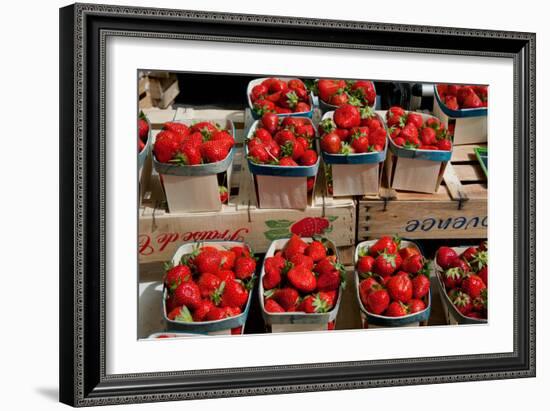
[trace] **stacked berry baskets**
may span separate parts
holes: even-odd
[[[384,236],[377,240],[370,240],[359,243],[355,252],[355,278],[356,294],[359,305],[364,328],[387,327],[418,326],[429,319],[431,308],[431,298],[429,272],[429,266],[419,246],[415,242]]]
[[[335,326],[335,322],[342,297],[342,292],[345,285],[345,270],[339,262],[337,250],[335,246],[331,241],[319,238],[301,237],[293,234],[292,237],[273,241],[270,246],[265,256],[260,278],[259,295],[262,313],[266,326],[273,332],[310,331],[332,330]]]
[[[231,241],[213,241],[201,243],[188,243],[181,246],[167,265],[164,279],[163,300],[163,315],[167,330],[203,334],[239,334],[243,333],[251,302],[256,270],[256,260],[247,245],[241,242]]]

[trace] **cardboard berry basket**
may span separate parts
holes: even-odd
[[[147,136],[147,141],[144,148],[138,154],[138,168],[139,178],[141,182],[141,180],[142,174],[145,162],[151,150],[152,142],[152,128],[151,124],[147,118],[145,118],[146,123],[147,122],[149,129]]]
[[[248,315],[253,294],[252,289],[249,293],[248,300],[241,314],[233,317],[213,321],[191,322],[176,321],[168,319],[167,315],[165,302],[168,291],[164,286],[163,291],[162,317],[165,322],[167,332],[177,331],[195,334],[219,335],[240,334],[244,333],[244,328]],[[192,252],[198,245],[215,247],[219,249],[226,249],[237,246],[243,246],[248,247],[244,242],[236,241],[208,241],[199,243],[194,242],[182,244],[176,251],[172,259],[172,264],[178,265],[184,255]]]
[[[332,184],[333,196],[341,196],[378,194],[382,177],[383,165],[387,155],[388,139],[386,137],[386,142],[383,152],[378,152],[343,154],[329,154],[321,150],[324,163],[330,166],[332,177]],[[323,114],[322,120],[333,118],[334,110]],[[387,135],[387,128],[384,120],[377,112],[376,115],[386,129]]]
[[[338,297],[332,309],[326,313],[305,313],[301,312],[283,313],[270,313],[265,310],[264,301],[264,296],[263,277],[265,273],[263,264],[259,280],[259,297],[262,314],[265,323],[270,329],[272,333],[287,332],[318,331],[333,330],[343,294],[343,286],[341,285],[338,291]],[[270,245],[265,255],[264,259],[272,256],[278,251],[283,249],[290,238],[284,238],[282,239],[274,240]],[[332,241],[327,240],[327,246],[336,256],[339,262],[338,250]],[[314,238],[308,237],[302,237],[302,240],[308,243],[312,242]]]
[[[399,190],[426,193],[436,193],[443,179],[445,169],[452,156],[452,149],[448,151],[440,150],[436,150],[408,149],[400,147],[394,144],[392,139],[388,137],[389,143],[389,154],[386,163],[386,170],[389,177],[389,184],[391,188]],[[422,115],[423,121],[435,117],[430,115],[422,113],[417,113]]]
[[[323,114],[327,113],[328,112],[336,110],[339,106],[327,103],[319,97],[318,98],[318,104],[319,108]],[[374,110],[376,106],[376,103],[378,99],[377,95],[373,104],[368,107],[370,107]],[[376,93],[376,88],[374,84],[374,82],[371,83],[373,83],[373,87]]]
[[[454,124],[454,131],[453,144],[458,145],[484,143],[487,143],[487,107],[479,108],[468,108],[457,110],[453,110],[447,107],[441,99],[437,89],[437,84],[434,84],[434,95],[433,112],[435,116],[439,118],[447,128],[450,124]]]
[[[420,323],[428,320],[431,312],[431,290],[424,299],[426,306],[424,310],[419,312],[400,317],[391,317],[369,313],[363,304],[360,297],[359,290],[359,286],[361,279],[356,269],[354,275],[356,296],[360,309],[361,319],[365,328],[390,327],[415,327],[420,326]],[[360,250],[366,247],[370,247],[378,241],[377,239],[360,242],[356,247],[354,257],[354,266],[356,266],[359,256]],[[412,241],[401,239],[401,248],[405,247],[412,246],[418,249],[424,255],[420,246]]]
[[[253,87],[261,83],[268,78],[259,78],[250,81],[248,85],[246,90],[247,96],[248,106],[252,115],[254,119],[258,120],[261,116],[256,113],[253,108],[254,107],[250,96]],[[310,110],[306,112],[301,112],[281,114],[277,113],[278,117],[303,117],[312,118],[314,110],[313,99],[312,94],[308,92],[309,96],[309,100]],[[290,77],[275,77],[288,82],[290,80],[299,80],[298,78]]]
[[[224,160],[214,163],[194,165],[175,165],[158,162],[153,153],[153,167],[159,173],[170,213],[181,212],[219,211],[223,207],[220,199],[218,174],[223,174],[221,180],[225,182],[227,188],[231,187],[230,182],[233,160],[236,150],[235,145]],[[233,137],[235,136],[235,128],[233,122],[228,120],[204,120],[214,122],[218,124],[223,124]],[[195,120],[183,120],[175,121],[189,126],[203,120],[197,119]]]
[[[437,264],[437,260],[434,258],[432,269],[433,271],[431,277],[436,283],[446,319],[448,325],[467,324],[487,324],[487,319],[479,319],[467,317],[458,311],[447,294],[445,286],[441,278],[441,274],[444,270]],[[462,254],[469,246],[461,246],[459,247],[451,247],[458,255]]]
[[[292,167],[267,164],[259,164],[255,163],[248,158],[248,147],[245,143],[245,156],[247,157],[249,169],[253,177],[259,208],[286,209],[305,209],[308,205],[307,177],[312,177],[317,178],[320,161],[319,155],[317,161],[313,166],[296,166]],[[259,125],[260,121],[256,120],[251,126],[246,139],[251,139]],[[306,120],[313,124],[311,118]]]

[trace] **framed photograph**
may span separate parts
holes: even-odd
[[[60,348],[60,400],[66,404],[83,406],[529,377],[535,376],[535,34],[528,33],[98,5],[76,4],[60,9],[60,185],[61,189]]]

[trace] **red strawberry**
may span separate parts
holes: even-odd
[[[329,228],[330,224],[329,219],[322,217],[307,217],[298,221],[291,226],[290,231],[294,234],[304,237],[311,237],[316,234],[322,234]]]
[[[351,130],[347,129],[338,128],[334,130],[334,134],[335,133],[338,135],[342,142],[349,142],[349,141],[351,137]]]
[[[473,259],[478,250],[477,247],[468,247],[460,256],[460,257],[469,262]]]
[[[364,303],[366,310],[373,314],[379,315],[386,311],[390,303],[390,297],[388,291],[380,286],[374,286],[372,291],[368,295],[366,299],[366,304]]]
[[[306,138],[302,137],[296,137],[296,142],[300,144],[304,150],[304,153],[309,149],[310,145],[310,143]],[[302,155],[303,157],[303,154]]]
[[[313,191],[315,183],[315,177],[308,177],[306,181],[307,192],[310,193]]]
[[[359,257],[357,262],[357,266],[356,267],[359,274],[367,274],[372,272],[375,260],[373,256],[368,255],[367,255]]]
[[[430,280],[425,274],[419,274],[412,279],[413,295],[413,299],[421,299],[429,293],[430,289]]]
[[[472,257],[472,258],[469,262],[470,266],[476,271],[480,270],[488,264],[488,255],[487,251],[483,250],[478,250]]]
[[[223,141],[207,141],[202,144],[200,148],[201,154],[203,158],[206,162],[213,163],[224,160],[227,156],[229,150],[226,145]]]
[[[177,134],[173,132],[167,130],[161,132],[157,134],[154,145],[153,150],[156,158],[159,162],[163,163],[167,163],[174,158],[179,151],[181,146],[182,141],[181,137]]]
[[[293,132],[287,129],[282,129],[277,132],[274,136],[274,140],[281,146],[283,146],[290,142],[294,143],[296,140],[296,138]]]
[[[343,278],[344,272],[334,267],[331,271],[324,272],[320,274],[317,280],[317,289],[320,291],[328,291],[337,290],[340,286],[341,282],[343,282]]]
[[[229,197],[229,193],[226,187],[222,186],[218,186],[220,202],[223,204],[227,204]]]
[[[305,250],[305,255],[309,256],[314,260],[312,261],[317,262],[326,257],[326,249],[323,243],[319,241],[314,241],[309,244]]]
[[[242,256],[235,259],[234,270],[236,278],[243,280],[252,277],[255,272],[256,266],[256,261],[253,257]]]
[[[389,317],[400,317],[404,316],[408,314],[408,307],[404,304],[400,302],[395,301],[391,303],[390,303],[386,311],[385,310],[385,315]]]
[[[299,295],[295,289],[288,287],[285,288],[282,288],[276,291],[273,295],[273,297],[277,303],[287,311],[294,311],[298,305]]]
[[[233,251],[229,250],[222,250],[220,251],[221,257],[221,262],[220,269],[223,270],[232,270],[236,259],[236,255]]]
[[[402,260],[399,254],[382,253],[376,257],[373,269],[375,273],[380,275],[384,277],[391,275],[401,266]]]
[[[194,263],[199,273],[203,273],[207,272],[209,273],[216,274],[220,268],[222,257],[222,255],[219,250],[216,249],[203,247],[199,253],[194,259]]]
[[[263,114],[261,120],[262,125],[270,134],[274,134],[277,130],[279,124],[279,120],[278,116],[274,113],[269,113],[269,112]]]
[[[295,266],[303,266],[309,270],[313,270],[315,264],[313,258],[308,255],[300,254],[294,254],[290,260],[290,262]],[[306,251],[307,253],[307,248]]]
[[[422,115],[421,115],[417,113],[409,112],[406,119],[406,125],[411,124],[415,127],[417,128],[421,128],[423,124],[423,120]]]
[[[147,141],[149,130],[149,126],[147,122],[144,118],[138,118],[138,134],[140,141],[145,142]]]
[[[452,248],[448,247],[440,247],[437,252],[436,259],[437,263],[441,268],[445,269],[450,267],[451,262],[457,258],[458,256],[457,254]]]
[[[359,126],[361,121],[360,110],[355,106],[347,104],[341,106],[336,109],[333,115],[333,119],[336,124],[339,128],[351,129],[351,128]]]
[[[461,287],[463,291],[467,293],[472,299],[474,299],[480,296],[482,291],[487,288],[486,286],[478,275],[473,274],[469,274],[463,279]]]
[[[168,319],[173,320],[171,321],[186,322],[193,322],[193,318],[189,310],[186,306],[181,306],[183,307],[177,307],[170,311],[167,315]]]
[[[339,153],[341,146],[342,141],[339,135],[335,132],[331,132],[324,135],[321,140],[321,149],[325,152],[331,154],[335,154]]]
[[[248,248],[241,246],[234,246],[236,247],[232,247],[228,250],[234,253],[236,257],[245,256],[250,256],[250,252]]]
[[[201,152],[199,147],[188,144],[184,144],[178,153],[174,155],[174,157],[169,162],[181,165],[197,165],[202,163],[202,157]]]
[[[226,148],[228,151],[234,146],[235,142],[234,138],[227,131],[223,130],[218,130],[220,131],[215,131],[210,137],[211,142],[212,141],[219,141],[225,144]]]
[[[298,166],[298,165],[294,160],[293,158],[289,157],[283,157],[279,160],[278,165],[283,166],[291,167]]]
[[[359,153],[365,153],[369,151],[369,139],[367,136],[363,135],[358,135],[360,136],[353,136],[352,139],[351,146],[354,150],[354,152]]]
[[[388,236],[384,236],[377,240],[373,245],[369,247],[369,254],[375,257],[379,254],[385,252],[391,254],[397,253],[399,240],[392,238]]]
[[[351,90],[355,92],[355,94],[366,102],[370,106],[374,105],[376,96],[376,93],[374,88],[374,84],[370,81],[358,80],[351,86]]]
[[[308,112],[311,110],[311,106],[309,104],[302,102],[298,102],[295,107],[294,110],[294,112],[298,113],[303,112]]]
[[[402,258],[404,260],[408,258],[416,255],[420,255],[420,251],[414,246],[406,246],[408,247],[404,247],[399,250],[399,254]]]
[[[435,145],[437,144],[436,133],[434,129],[430,127],[426,127],[421,130],[421,135],[420,137],[422,144],[427,145]]]
[[[409,313],[415,313],[423,311],[426,309],[426,305],[423,301],[419,299],[414,298],[408,303],[409,309]]]
[[[271,112],[275,111],[275,105],[273,102],[263,99],[259,99],[254,102],[253,107],[253,111],[258,115],[262,115],[267,112]]]
[[[486,266],[479,270],[477,274],[482,280],[485,285],[488,285],[488,267]]]
[[[297,160],[304,154],[305,150],[303,145],[301,144],[295,139],[294,141],[289,141],[287,142],[281,147],[283,155],[287,157],[291,157],[292,159],[296,161]]]
[[[402,270],[412,274],[416,274],[417,273],[423,268],[424,264],[424,260],[422,256],[420,255],[414,255],[404,259],[402,264],[401,267]]]
[[[460,286],[462,282],[464,276],[464,272],[461,268],[453,267],[446,270],[441,274],[442,278],[444,284],[447,289],[453,289]]]
[[[249,294],[248,290],[239,282],[235,280],[226,283],[223,292],[221,299],[221,307],[243,307],[248,300]]]
[[[338,290],[333,290],[329,291],[319,291],[318,294],[319,298],[325,301],[329,307],[329,309],[333,308],[335,303],[336,303],[338,296]]]
[[[458,257],[451,261],[450,266],[451,267],[457,267],[461,269],[465,273],[467,273],[471,271],[471,267],[470,266],[466,261]]]
[[[166,311],[166,312],[170,312],[170,311],[179,306],[176,304],[176,300],[173,293],[171,294],[169,294],[165,301]]]
[[[179,134],[184,137],[188,136],[190,133],[190,128],[185,124],[178,122],[168,122],[163,124],[163,130],[168,130],[177,134]]]
[[[444,99],[444,103],[449,109],[454,110],[459,110],[460,108],[456,96],[446,96]]]
[[[215,302],[215,295],[219,288],[222,282],[219,277],[213,274],[205,272],[201,274],[197,282],[202,298],[212,298]]]
[[[284,308],[279,305],[274,299],[270,298],[264,301],[264,307],[266,312],[273,313],[282,313],[286,312]]]
[[[323,298],[318,294],[314,295],[309,295],[304,298],[298,307],[298,311],[303,311],[307,313],[324,313],[328,312],[331,308],[327,300]]]
[[[192,274],[190,269],[188,266],[180,264],[172,268],[166,273],[165,277],[164,282],[167,288],[172,292],[182,283],[188,281],[192,278]]]
[[[437,142],[437,146],[439,150],[448,151],[450,151],[452,148],[452,143],[450,140],[446,139],[442,139]]]
[[[224,308],[217,307],[213,306],[207,313],[204,318],[205,321],[215,321],[223,319],[227,317],[227,313]]]
[[[267,129],[261,128],[257,128],[254,133],[254,138],[251,139],[251,141],[256,139],[261,141],[262,143],[267,144],[274,140],[273,139],[272,135]],[[272,113],[268,113],[263,115],[271,114],[275,116],[277,115],[273,113]],[[250,147],[250,142],[249,144],[249,149]]]
[[[411,299],[413,295],[413,284],[411,280],[407,274],[401,272],[396,275],[391,277],[386,284],[389,294],[392,300],[398,301],[404,303],[408,303]]]
[[[368,277],[360,282],[359,285],[359,295],[362,302],[366,307],[367,303],[367,298],[370,293],[377,288],[374,286],[380,286],[379,282],[373,277]]]
[[[304,254],[308,246],[308,244],[303,241],[297,234],[293,234],[284,247],[283,251],[284,255],[287,259],[291,259],[295,254]]]
[[[472,301],[471,297],[467,294],[461,291],[456,291],[452,297],[452,302],[460,313],[464,315],[468,315],[473,309]]]
[[[204,135],[202,136],[209,137],[213,133],[217,131],[218,131],[218,127],[214,124],[211,122],[206,121],[202,121],[202,122],[195,123],[195,124],[191,126],[190,131],[193,132],[199,132]]]
[[[174,298],[176,306],[180,306],[184,305],[192,309],[198,307],[201,301],[201,293],[199,287],[193,281],[189,281],[181,284],[175,289],[174,294]]]
[[[300,136],[304,138],[309,141],[310,140],[314,137],[315,137],[315,130],[312,124],[302,124],[304,125],[299,125],[294,128],[295,135]]]
[[[419,137],[418,129],[414,126],[411,124],[409,124],[402,128],[402,129],[399,135],[399,136],[403,138],[408,142],[413,144],[417,144]]]
[[[267,94],[268,90],[268,88],[263,84],[258,84],[252,88],[250,97],[253,102],[258,99],[262,98]]]
[[[378,145],[382,147],[382,148],[385,146],[386,142],[386,136],[387,138],[386,130],[383,128],[379,128],[372,130],[371,128],[371,131],[369,135],[369,140],[370,144],[374,145]]]
[[[472,300],[472,304],[473,310],[483,313],[486,312],[487,308],[487,291],[488,290],[484,289],[479,296]]]
[[[400,125],[402,117],[404,117],[405,113],[404,109],[401,109],[403,108],[396,106],[392,106],[394,107],[390,107],[386,113],[386,117],[387,123],[389,127],[398,126]]]
[[[217,277],[222,281],[228,282],[227,281],[235,279],[235,275],[234,275],[233,271],[229,270],[219,270],[216,274]]]
[[[317,287],[317,280],[314,275],[312,271],[308,269],[304,266],[297,266],[290,269],[287,274],[287,278],[291,285],[301,292],[308,293],[314,291]]]
[[[265,145],[261,144],[258,144],[251,147],[249,146],[248,156],[252,161],[256,163],[263,164],[267,163],[273,160],[268,151]]]
[[[320,79],[317,84],[318,92],[319,92],[319,96],[323,101],[328,102],[333,95],[340,91],[344,91],[346,87],[346,83],[344,80],[340,80]]]
[[[310,149],[306,150],[305,150],[301,157],[299,159],[300,165],[305,166],[312,166],[316,164],[318,159],[317,151]]]
[[[210,310],[216,306],[209,300],[202,300],[200,304],[196,307],[193,313],[193,320],[198,322],[203,321]]]

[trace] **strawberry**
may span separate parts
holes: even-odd
[[[315,185],[315,177],[308,177],[306,181],[307,192],[310,193],[312,193]]]
[[[469,262],[470,266],[476,271],[480,270],[488,264],[488,255],[487,251],[481,250],[479,250],[474,254]]]
[[[459,268],[465,273],[467,273],[471,271],[471,267],[470,266],[466,261],[458,257],[451,261],[450,266],[451,267],[455,267]]]
[[[359,295],[363,305],[367,306],[367,298],[369,294],[373,291],[378,288],[382,288],[378,282],[374,277],[368,277],[360,282],[359,285]],[[389,303],[389,299],[388,297],[388,301]],[[384,311],[383,309],[381,312]]]
[[[192,145],[186,144],[181,147],[180,151],[176,154],[174,156],[169,162],[180,165],[196,165],[202,163],[202,158],[200,149],[197,147]]]
[[[346,87],[346,83],[344,80],[340,80],[320,79],[317,84],[318,92],[319,92],[319,96],[323,101],[328,102],[333,95],[340,91],[344,91]]]
[[[223,141],[206,141],[201,145],[200,150],[201,154],[203,158],[206,162],[213,163],[224,160],[227,156],[229,150]]]
[[[398,135],[406,140],[406,142],[407,142],[418,145],[419,141],[419,133],[417,128],[411,124],[408,124],[402,128],[400,134]]]
[[[207,312],[204,318],[205,321],[215,321],[223,319],[227,317],[227,313],[224,308],[216,307],[214,306]]]
[[[190,128],[185,124],[178,122],[168,122],[163,124],[163,126],[162,130],[166,130],[179,134],[184,137],[189,135],[190,133]]]
[[[333,117],[334,121],[339,128],[350,129],[359,126],[361,121],[360,111],[357,107],[349,104],[345,104],[337,108],[334,112]]]
[[[375,260],[372,256],[369,255],[359,256],[356,267],[359,274],[367,274],[372,273]]]
[[[463,279],[461,287],[463,291],[467,293],[472,299],[474,299],[480,296],[482,291],[487,288],[486,286],[478,275],[474,274],[469,274]]]
[[[401,266],[402,260],[399,254],[392,254],[383,252],[383,253],[378,255],[375,259],[373,270],[375,273],[383,277],[391,275]]]
[[[194,259],[194,263],[199,273],[203,273],[207,272],[209,273],[216,274],[220,268],[221,265],[222,255],[219,250],[216,249],[203,247],[199,253]]]
[[[223,204],[227,204],[229,197],[229,193],[226,187],[222,186],[218,186],[220,202]]]
[[[295,139],[294,141],[289,141],[284,144],[281,148],[282,150],[282,154],[287,157],[291,157],[294,161],[298,160],[304,153],[305,151],[304,146],[301,144]]]
[[[299,297],[298,292],[294,289],[289,287],[285,287],[275,291],[273,297],[277,303],[287,311],[293,311],[297,308]]]
[[[205,272],[200,275],[197,284],[199,288],[200,292],[202,298],[207,299],[212,298],[214,301],[215,296],[214,295],[219,288],[222,282],[219,277],[211,273]]]
[[[342,269],[333,268],[332,270],[324,272],[319,275],[317,279],[317,289],[320,291],[328,291],[337,290],[344,281],[343,277],[345,273]]]
[[[478,250],[478,248],[476,247],[468,247],[460,256],[460,257],[469,262],[474,258],[474,256]]]
[[[450,151],[452,148],[452,144],[450,140],[446,139],[442,139],[437,142],[437,148],[440,150],[446,151]]]
[[[376,128],[378,129],[371,130],[369,136],[369,140],[370,144],[375,145],[381,146],[382,148],[385,147],[387,135],[386,130],[383,128]]]
[[[449,109],[454,110],[459,110],[460,108],[458,101],[456,96],[445,96],[444,101],[444,103]]]
[[[226,283],[221,298],[221,307],[242,307],[246,304],[248,300],[249,294],[248,290],[237,280],[233,280]]]
[[[307,313],[324,313],[328,312],[331,308],[327,301],[325,299],[321,298],[319,294],[314,295],[309,295],[304,298],[298,307],[298,311],[303,311]]]
[[[385,310],[385,315],[389,317],[400,317],[404,316],[408,314],[408,307],[404,304],[400,302],[394,301],[389,304],[389,305],[386,311]]]
[[[389,294],[392,300],[398,301],[404,303],[408,303],[411,299],[413,295],[413,284],[411,280],[407,274],[403,272],[399,272],[397,275],[393,276],[387,281],[386,285]]]
[[[313,270],[315,264],[313,258],[308,255],[302,254],[294,254],[290,260],[290,262],[295,266],[303,266],[309,270]],[[307,248],[306,251],[307,253]]]
[[[462,282],[464,276],[464,272],[461,268],[457,267],[453,267],[444,271],[441,276],[444,284],[447,289],[453,289],[460,286]]]
[[[204,136],[210,138],[211,134],[217,131],[218,131],[218,127],[214,124],[212,122],[206,121],[202,121],[196,123],[191,126],[190,131],[194,133],[195,132],[199,132]]]
[[[170,311],[179,306],[176,304],[176,300],[173,293],[171,294],[169,294],[165,301],[166,311],[166,312],[170,312]]]
[[[312,258],[313,262],[317,262],[326,257],[326,249],[323,243],[319,241],[314,241],[309,244],[305,250],[305,255],[306,255]]]
[[[437,144],[436,133],[434,129],[430,127],[426,127],[421,130],[421,135],[420,137],[422,144],[427,145],[435,145]]]
[[[212,133],[210,137],[211,142],[212,141],[219,141],[224,143],[228,151],[234,146],[235,142],[233,136],[226,131],[224,130],[220,130]]]
[[[304,152],[308,150],[310,145],[309,141],[306,138],[302,137],[296,137],[296,142],[300,144],[304,150]],[[303,154],[302,155],[303,157]]]
[[[234,246],[236,247],[232,247],[228,250],[234,253],[236,258],[238,257],[245,256],[251,256],[250,251],[248,248],[241,246]]]
[[[452,302],[460,313],[464,315],[468,315],[473,309],[472,301],[471,297],[467,294],[461,291],[457,291],[452,295],[451,300]]]
[[[235,259],[234,270],[236,278],[243,280],[251,277],[254,275],[256,267],[256,261],[253,257],[242,256]]]
[[[275,133],[277,129],[279,124],[279,120],[278,116],[274,113],[264,113],[261,118],[261,123],[264,128],[271,134]]]
[[[313,126],[313,125],[308,123],[308,124],[299,125],[294,128],[295,135],[298,136],[302,137],[309,141],[315,137],[315,130]]]
[[[182,141],[181,137],[177,134],[173,132],[166,130],[158,133],[156,137],[154,146],[153,151],[157,160],[162,163],[167,163],[174,158],[179,151],[181,146]]]
[[[386,113],[386,118],[388,126],[391,127],[395,126],[399,126],[402,120],[402,119],[405,115],[405,111],[401,107],[395,106],[391,106]]]
[[[426,309],[426,304],[420,299],[412,298],[414,299],[411,299],[408,305],[409,311],[410,314],[415,313],[423,311]]]
[[[479,296],[472,300],[472,304],[473,310],[480,312],[486,312],[487,308],[487,289],[484,289]]]
[[[304,254],[308,246],[308,244],[303,241],[297,234],[293,234],[284,247],[283,251],[284,255],[287,259],[291,259],[295,254]]]
[[[305,150],[301,157],[300,156],[299,161],[300,165],[305,166],[312,166],[316,164],[318,159],[318,156],[316,151],[311,149],[306,149],[308,150]]]
[[[335,154],[339,153],[341,146],[341,139],[339,135],[335,132],[331,132],[324,135],[321,140],[321,149],[326,152],[330,154]]]
[[[217,277],[222,281],[227,282],[227,281],[235,279],[235,275],[234,275],[233,271],[229,270],[222,270],[220,269],[216,274]]]
[[[149,126],[147,122],[144,118],[138,118],[138,136],[140,141],[145,142],[147,141],[147,139],[149,131]]]
[[[428,277],[423,274],[418,274],[412,279],[413,295],[413,299],[421,299],[429,293],[430,289],[430,281]]]
[[[265,145],[261,144],[262,145],[256,145],[251,148],[252,147],[249,147],[248,158],[250,158],[254,163],[263,164],[270,162],[272,159]]]
[[[264,128],[257,128],[254,133],[254,139],[259,139],[262,143],[267,144],[273,141],[272,133],[266,129]],[[268,113],[263,115],[265,116],[268,115],[272,115],[276,116],[276,114],[272,113]]]
[[[337,128],[335,123],[334,122],[331,118],[326,118],[319,123],[318,128],[318,133],[322,135],[333,131]]]
[[[374,257],[381,253],[386,252],[390,254],[394,254],[398,251],[399,239],[395,238],[392,238],[388,236],[384,236],[376,241],[376,243],[369,247],[369,254]]]
[[[375,102],[376,94],[374,87],[374,84],[370,81],[360,80],[356,80],[351,87],[351,91],[354,92],[354,95],[365,101],[366,105],[373,106]]]
[[[213,301],[207,300],[206,299],[201,301],[199,305],[197,306],[193,312],[192,316],[194,321],[198,322],[203,321],[210,310],[216,306],[211,302]]]
[[[258,115],[262,115],[267,112],[271,112],[275,111],[275,105],[273,102],[263,99],[259,99],[254,102],[253,107],[253,111]]]
[[[421,115],[417,113],[409,112],[406,117],[406,125],[410,124],[417,128],[421,128],[423,124],[423,120],[422,115]]]
[[[418,254],[405,258],[402,263],[401,268],[402,270],[412,274],[416,274],[417,273],[423,268],[424,264],[424,260],[422,256],[423,255]]]
[[[232,270],[236,259],[236,253],[230,250],[222,250],[220,251],[221,257],[220,270]]]
[[[268,88],[263,84],[258,84],[252,88],[250,97],[253,102],[264,97],[267,93],[268,92]]]
[[[318,294],[319,298],[325,301],[329,307],[329,309],[333,308],[337,300],[338,296],[338,290],[332,290],[330,291],[319,291]]]
[[[173,321],[184,322],[193,322],[193,318],[189,310],[186,306],[181,306],[183,307],[178,307],[170,311],[167,315],[168,319]]]
[[[264,265],[264,274],[262,282],[264,289],[269,290],[274,288],[278,286],[281,282],[282,276],[282,269],[270,264],[271,265]]]
[[[300,265],[301,266],[296,266],[290,269],[287,274],[287,278],[290,284],[299,291],[304,293],[308,293],[314,291],[317,287],[317,280],[312,271],[308,269],[304,266]]]
[[[203,135],[199,132],[189,134],[186,138],[185,136],[182,141],[182,146],[192,146],[198,148],[200,151],[200,147],[204,141],[204,139]]]
[[[479,270],[477,274],[482,280],[485,285],[488,285],[488,268],[489,267],[485,266],[480,270]]]
[[[264,301],[264,307],[266,312],[273,313],[282,313],[286,312],[284,308],[279,305],[274,299],[270,298]]]
[[[449,268],[452,261],[456,259],[458,256],[457,254],[452,248],[448,247],[440,247],[437,252],[436,257],[437,264],[442,268],[445,269]]]
[[[307,217],[298,221],[292,225],[290,229],[291,233],[304,237],[311,237],[316,234],[322,234],[330,227],[330,223],[328,219],[323,217]]]
[[[365,153],[369,151],[369,140],[367,136],[363,135],[358,135],[360,136],[353,136],[351,146],[354,150],[354,152],[359,153]]]
[[[174,296],[175,304],[179,306],[185,305],[191,309],[195,309],[195,307],[198,307],[201,301],[201,293],[199,288],[195,282],[189,281],[181,284],[176,288],[174,292]]]
[[[283,157],[279,160],[278,165],[283,166],[293,167],[298,165],[294,160],[293,158],[289,157]]]
[[[167,271],[164,280],[165,286],[172,292],[182,283],[188,281],[192,278],[192,274],[190,269],[188,266],[180,264],[174,267]]]

